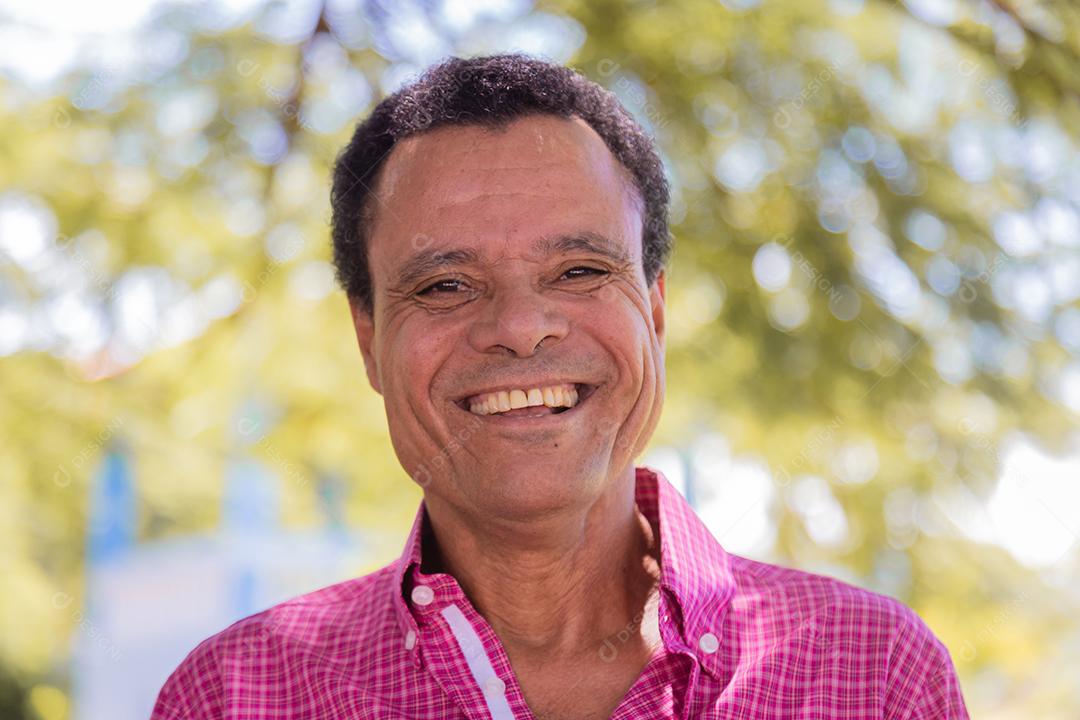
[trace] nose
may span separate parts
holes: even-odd
[[[469,340],[474,349],[482,353],[493,353],[522,358],[532,356],[541,347],[550,348],[566,337],[570,323],[555,302],[530,286],[501,287],[490,299],[483,315],[479,317],[470,329]]]

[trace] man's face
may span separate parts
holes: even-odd
[[[560,508],[587,505],[641,452],[659,418],[663,397],[663,276],[648,287],[641,261],[642,222],[637,192],[603,141],[584,121],[534,115],[514,122],[501,132],[478,127],[447,127],[407,139],[396,146],[380,174],[367,250],[373,283],[374,311],[370,316],[354,304],[352,312],[369,379],[384,398],[392,441],[402,466],[432,495],[463,511],[526,520]]]

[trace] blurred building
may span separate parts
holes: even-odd
[[[368,546],[359,533],[345,529],[337,516],[333,478],[322,477],[322,498],[327,520],[320,529],[308,532],[289,531],[280,524],[281,478],[256,461],[238,458],[229,463],[219,529],[215,533],[147,543],[136,542],[137,495],[126,448],[119,444],[108,452],[94,484],[89,528],[85,608],[74,611],[78,626],[73,653],[73,717],[79,720],[144,720],[149,716],[158,690],[172,671],[199,642],[241,618],[289,598],[344,579],[364,559]]]

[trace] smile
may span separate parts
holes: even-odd
[[[510,388],[476,394],[465,398],[457,404],[475,415],[491,415],[512,417],[519,416],[538,417],[562,413],[575,407],[593,391],[593,386],[576,383],[562,383],[526,388]]]

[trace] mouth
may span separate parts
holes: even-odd
[[[461,409],[478,416],[507,417],[532,417],[536,418],[567,413],[583,403],[595,390],[597,386],[583,383],[561,383],[557,384],[504,389],[470,395],[455,402]]]

